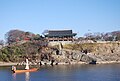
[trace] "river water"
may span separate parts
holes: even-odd
[[[30,72],[15,74],[14,75],[11,71],[11,67],[0,67],[0,81],[120,81],[120,64],[100,64],[96,65],[66,65],[50,66],[43,66],[36,72],[31,72],[29,73]]]

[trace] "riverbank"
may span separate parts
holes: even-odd
[[[82,64],[89,64],[85,62],[76,62],[66,63],[62,62],[57,64],[58,65],[70,65],[79,64],[77,65]],[[99,62],[96,62],[96,64],[115,64],[120,63],[120,61],[103,61]],[[0,62],[0,66],[9,66],[18,65],[19,63],[6,62]],[[48,63],[46,63],[46,65],[51,65]],[[43,65],[45,65],[44,63]],[[54,65],[56,65],[55,63]]]
[[[115,64],[113,63],[117,64],[115,63],[120,63],[120,61],[102,61],[100,62],[96,62],[96,64]]]
[[[0,62],[0,66],[8,66],[17,65],[18,63],[6,62]]]
[[[99,62],[96,62],[96,64],[115,64],[120,63],[120,61],[103,61]],[[75,64],[88,64],[90,63],[82,62],[73,62],[69,63],[58,63],[58,65],[67,65],[72,64],[70,65]]]

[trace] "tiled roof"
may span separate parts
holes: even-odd
[[[48,37],[56,36],[54,37],[58,36],[57,37],[70,36],[75,36],[76,34],[77,33],[72,33],[72,30],[49,30],[45,33],[48,33],[44,36],[50,36]]]

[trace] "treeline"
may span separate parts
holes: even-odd
[[[35,34],[31,32],[27,32],[19,30],[11,30],[5,34],[5,37],[8,44],[12,44],[12,43],[24,40],[28,41],[31,40],[42,40],[43,39],[42,35],[38,34]]]
[[[5,35],[5,40],[7,41],[1,40],[0,39],[0,44],[2,47],[5,43],[9,44],[9,45],[19,41],[26,40],[26,41],[39,40],[43,40],[43,36],[39,34],[35,34],[31,32],[27,32],[20,30],[12,30],[8,31]]]
[[[50,59],[50,57],[51,57],[49,52],[51,52],[51,49],[47,49],[49,48],[48,46],[48,42],[41,40],[44,38],[40,39],[36,41],[33,41],[37,39],[33,39],[31,40],[20,44],[16,43],[14,45],[13,41],[10,45],[4,46],[0,49],[0,61],[7,62],[20,62],[24,61],[26,57],[29,58],[30,61],[37,62],[44,59]],[[14,42],[16,42],[15,40]]]
[[[4,47],[5,42],[2,40],[0,40],[0,46],[3,46],[3,47],[0,48],[0,61],[9,62],[9,61],[11,62],[15,62],[24,61],[22,60],[26,57],[28,57],[34,60],[35,59],[38,57],[35,55],[39,53],[39,50],[40,48],[45,46],[45,47],[47,46],[47,42],[43,40],[44,38],[43,36],[39,34],[35,34],[31,32],[27,32],[19,30],[11,30],[9,31],[5,34],[6,43],[7,45],[5,46]]]
[[[87,39],[97,41],[95,40],[108,41],[120,41],[120,31],[112,31],[114,32],[101,33],[100,32],[94,33],[86,33],[84,36],[86,37],[81,37],[78,39]]]

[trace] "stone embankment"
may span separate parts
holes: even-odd
[[[53,65],[62,64],[96,64],[96,58],[94,58],[90,56],[85,53],[84,53],[79,50],[75,50],[67,49],[63,48],[63,47],[62,43],[58,43],[54,46],[50,46],[50,48],[46,48],[48,49],[43,51],[42,49],[41,53],[47,54],[51,55],[52,59],[41,59],[43,60],[39,63],[42,65],[49,64],[47,65],[51,64]]]
[[[120,44],[119,42],[115,43],[117,42],[112,42],[108,43],[96,43],[84,44],[86,45],[82,44],[81,45],[79,44],[80,45],[77,44],[73,45],[72,43],[68,45],[70,47],[66,49],[66,48],[63,47],[61,43],[59,44],[58,45],[59,49],[58,47],[58,50],[55,50],[53,52],[52,57],[54,57],[55,61],[57,61],[59,63],[67,63],[69,64],[76,63],[80,62],[89,64],[93,63],[92,64],[98,63],[99,64],[103,63],[101,64],[106,63],[120,63]],[[56,51],[57,51],[59,52],[57,53]],[[76,47],[77,45],[77,49]],[[71,49],[72,48],[74,49]]]
[[[64,49],[60,50],[60,51],[59,55],[54,53],[53,55],[52,53],[52,57],[54,57],[55,61],[57,61],[59,63],[67,63],[71,64],[78,63],[88,63],[86,64],[96,63],[96,59],[95,59],[91,57],[86,54],[83,53],[79,51],[73,50]]]

